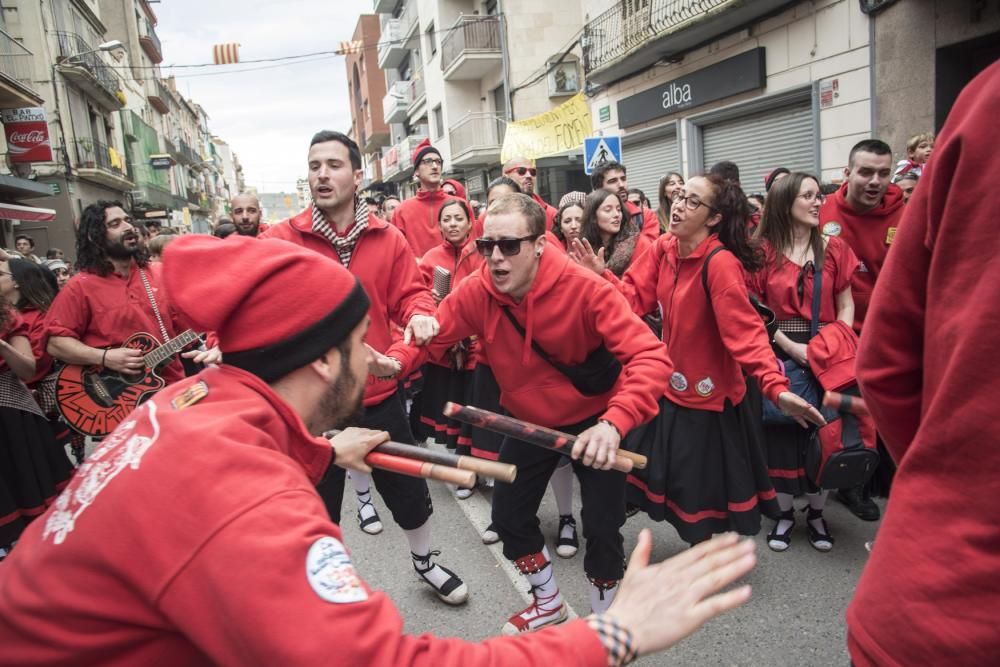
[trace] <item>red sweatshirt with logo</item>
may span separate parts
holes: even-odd
[[[891,183],[880,205],[865,213],[857,213],[846,198],[848,184],[845,182],[836,193],[826,200],[820,210],[820,226],[824,234],[841,237],[846,241],[860,261],[860,265],[852,278],[852,293],[855,303],[854,329],[860,332],[868,309],[872,291],[878,278],[904,211],[901,188]]]
[[[721,412],[727,399],[735,405],[743,400],[746,390],[743,370],[757,379],[765,396],[775,402],[779,393],[789,390],[789,384],[772,349],[762,320],[749,301],[743,267],[733,254],[725,249],[713,256],[709,265],[708,284],[711,297],[706,295],[702,280],[702,268],[709,253],[723,245],[716,235],[710,235],[686,257],[680,258],[678,240],[672,235],[664,235],[631,265],[617,285],[626,296],[634,312],[644,314],[661,308],[663,320],[663,339],[676,367],[665,395],[673,402],[686,407]]]
[[[366,340],[375,350],[397,358],[405,365],[418,354],[417,348],[403,344],[401,339],[393,340],[392,325],[405,327],[414,314],[432,315],[435,310],[434,301],[418,270],[416,260],[407,242],[397,229],[370,213],[367,228],[357,240],[348,269],[359,279],[371,302],[369,314],[371,321]],[[277,238],[292,242],[340,262],[339,254],[326,237],[312,230],[312,210],[307,209],[295,217],[271,226],[260,238]],[[363,404],[367,406],[378,404],[397,392],[397,382],[393,379],[381,379],[368,375]]]
[[[393,212],[392,222],[403,234],[417,259],[441,242],[441,237],[438,222],[438,211],[443,203],[451,199],[458,199],[439,189],[433,192],[419,189],[415,196],[404,201]]]
[[[330,442],[310,436],[300,417],[269,386],[247,372],[223,364],[168,387],[131,414],[84,463],[54,505],[27,528],[14,551],[0,567],[0,640],[4,663],[24,667],[47,665],[384,665],[461,667],[570,664],[604,667],[608,656],[599,638],[582,619],[532,634],[478,642],[403,635],[403,620],[387,595],[368,586],[359,576],[338,526],[332,523],[315,489],[332,459]]]
[[[847,611],[848,641],[852,662],[860,667],[926,665],[994,665],[1000,655],[1000,422],[997,417],[1000,376],[995,359],[1000,342],[1000,264],[998,260],[994,174],[1000,166],[996,148],[1000,141],[1000,64],[994,64],[972,81],[954,104],[907,209],[873,297],[859,352],[858,371],[861,389],[886,445],[898,465],[886,511],[874,546]]]
[[[666,387],[672,365],[663,346],[610,283],[572,262],[568,255],[547,252],[540,258],[536,277],[526,296],[518,302],[494,289],[488,262],[458,286],[439,306],[438,317],[442,330],[428,346],[431,355],[470,335],[478,335],[501,390],[501,404],[518,418],[547,427],[572,425],[596,414],[612,423],[623,435],[635,426],[650,420],[658,412],[657,400]],[[583,396],[568,378],[532,349],[532,340],[563,365],[579,364],[602,343],[624,366],[614,389],[599,396]],[[526,332],[523,337],[501,311],[502,305],[507,307]]]

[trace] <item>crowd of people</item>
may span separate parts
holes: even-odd
[[[375,665],[468,656],[481,662],[531,652],[530,665],[572,649],[581,664],[616,664],[669,645],[710,617],[746,601],[747,588],[709,597],[750,569],[754,557],[731,533],[753,537],[768,518],[766,546],[779,553],[794,542],[798,497],[810,546],[827,553],[836,542],[823,511],[831,490],[862,520],[880,518],[871,496],[888,494],[895,458],[880,440],[880,471],[844,489],[823,487],[807,459],[817,431],[841,416],[821,403],[825,390],[858,394],[854,360],[872,317],[872,299],[912,193],[932,170],[933,135],[915,135],[895,170],[890,146],[873,138],[852,147],[840,185],[779,166],[749,196],[735,164],[723,161],[702,175],[664,174],[654,210],[643,192],[628,187],[626,165],[609,161],[594,169],[591,192],[567,192],[554,207],[536,192],[536,166],[523,156],[507,161],[480,208],[457,180],[444,178],[442,154],[426,139],[413,151],[417,196],[368,201],[360,192],[362,173],[359,146],[343,134],[323,130],[311,140],[307,161],[312,204],[295,218],[265,226],[256,197],[241,193],[211,238],[180,237],[139,225],[118,202],[94,202],[81,214],[74,273],[61,256],[39,261],[27,236],[0,259],[1,426],[6,460],[0,491],[1,592],[11,606],[0,626],[0,640],[18,636],[24,665],[44,652],[53,659],[83,650],[90,656],[139,660],[152,654],[240,663],[242,656],[312,656],[309,641],[292,651],[288,642],[319,619],[334,620],[357,635],[348,652]],[[422,443],[431,438],[460,452],[517,466],[514,482],[491,484],[492,522],[481,539],[497,543],[530,584],[532,604],[508,617],[503,634],[518,635],[560,624],[566,630],[481,647],[400,635],[399,615],[358,577],[340,540],[343,494],[353,489],[357,524],[369,535],[383,530],[373,486],[406,539],[412,569],[446,605],[462,605],[471,594],[460,574],[439,562],[431,530],[433,506],[425,480],[367,466],[362,456],[380,441]],[[66,364],[108,369],[129,378],[150,364],[143,350],[121,346],[132,333],[147,332],[164,344],[189,328],[205,336],[157,369],[168,386],[131,415],[87,457],[53,400],[55,374]],[[584,560],[592,616],[571,624],[537,512],[551,485],[560,515],[555,554],[572,559],[581,547],[573,504],[573,477],[579,483]],[[447,401],[477,406],[576,436],[570,458],[455,421],[442,414]],[[648,565],[649,534],[643,534],[627,573],[622,525],[638,511],[669,524],[692,549],[656,570]],[[675,628],[651,629],[638,598],[671,614],[669,587],[651,585],[656,575],[699,567],[691,582],[712,575],[712,584],[695,585]],[[63,568],[70,585],[49,597],[54,615],[28,620],[30,568]],[[252,621],[258,608],[269,620],[238,640],[201,628],[208,613]],[[98,567],[81,557],[101,539],[131,540],[131,550],[105,549]],[[645,455],[649,465],[626,474],[614,468],[620,449]],[[89,611],[77,596],[84,590],[112,591],[112,605]],[[237,591],[248,576],[278,607],[258,606]],[[289,584],[287,552],[302,552],[308,577]],[[282,608],[332,601],[311,620]],[[118,525],[116,509],[139,498],[143,507]],[[189,518],[175,525],[156,526],[165,509]],[[61,623],[68,609],[88,620],[75,629]],[[126,619],[132,630],[115,636],[101,630]],[[200,610],[206,588],[226,592]],[[194,447],[205,429],[213,432],[213,447]],[[479,489],[460,487],[454,493],[463,500]],[[220,488],[196,483],[206,473]]]

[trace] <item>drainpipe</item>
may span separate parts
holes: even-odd
[[[503,1],[498,2],[500,26],[500,45],[502,57],[502,63],[504,94],[507,108],[506,113],[508,121],[514,121],[514,115],[509,77],[509,56],[507,46],[507,25],[506,14]]]

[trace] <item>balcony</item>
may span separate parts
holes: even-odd
[[[378,14],[384,14],[391,13],[396,4],[396,0],[373,0],[373,13]]]
[[[164,137],[163,140],[164,151],[176,159],[178,152],[176,144],[172,141]]]
[[[196,190],[192,190],[188,189],[186,196],[186,201],[192,205],[200,208],[202,203],[203,194]]]
[[[468,114],[459,120],[449,130],[449,142],[451,150],[451,167],[487,166],[499,162],[501,147],[503,143],[507,123],[492,112],[474,112]]]
[[[419,26],[417,0],[407,0],[399,19],[403,46],[408,49],[418,48],[420,36],[418,28]]]
[[[411,86],[411,94],[410,92],[411,101],[406,113],[412,117],[426,99],[426,89],[423,69],[419,68],[413,73],[409,82]]]
[[[405,59],[408,53],[408,49],[403,44],[400,20],[395,18],[386,20],[382,27],[381,35],[378,47],[378,64],[380,69],[393,69],[398,67]]]
[[[32,87],[32,62],[33,54],[19,42],[0,29],[0,109],[42,106],[43,99]]]
[[[145,21],[139,21],[139,38],[140,46],[154,64],[159,64],[163,60],[161,43],[151,23],[147,20]]]
[[[388,93],[382,101],[383,108],[384,122],[388,124],[405,122],[407,115],[407,110],[412,101],[412,86],[410,81],[396,81],[391,85]]]
[[[195,152],[183,139],[179,139],[177,143],[177,151],[176,158],[181,164],[192,165],[200,162],[202,160]]]
[[[133,184],[125,174],[125,169],[127,160],[126,155],[117,151],[103,143],[92,139],[79,139],[71,143],[75,153],[75,167],[80,178],[94,182],[116,190],[129,190],[133,188]]]
[[[585,25],[582,43],[586,78],[596,84],[609,84],[649,67],[661,60],[679,55],[769,15],[792,2],[788,0],[645,0],[641,2],[620,2]]]
[[[384,150],[381,162],[383,180],[387,182],[397,182],[405,180],[412,174],[412,152],[421,141],[427,137],[426,125],[397,144]]]
[[[498,71],[502,66],[500,22],[499,17],[490,17],[486,18],[463,16],[455,24],[441,43],[441,67],[444,79],[449,81],[478,80],[493,71]]]
[[[75,33],[55,31],[58,45],[57,68],[65,78],[87,93],[95,101],[109,110],[118,110],[124,106],[124,95],[121,91],[120,77],[101,58],[90,45]]]
[[[151,105],[161,114],[165,115],[170,113],[169,101],[171,97],[169,89],[157,78],[151,78],[146,82],[147,97]]]

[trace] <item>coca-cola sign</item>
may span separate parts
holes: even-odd
[[[5,109],[0,113],[5,129],[6,140],[11,161],[17,163],[53,161],[53,157],[46,118],[45,109],[40,107]]]

